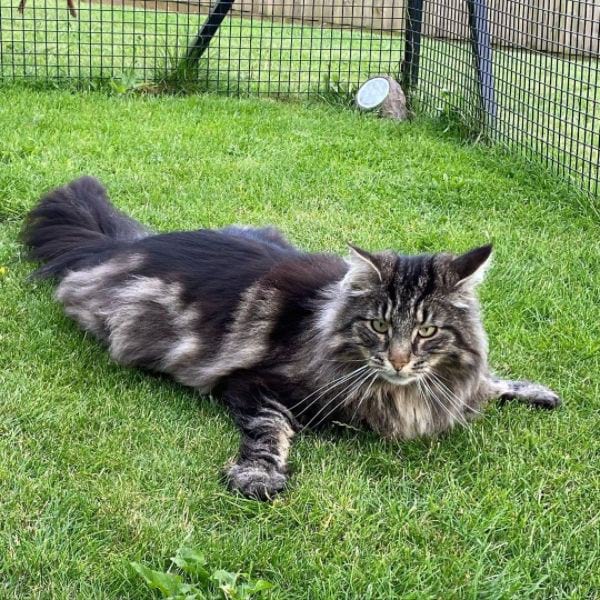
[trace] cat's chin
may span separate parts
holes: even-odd
[[[399,386],[406,386],[414,383],[417,381],[417,377],[414,375],[395,375],[384,372],[380,372],[379,376],[387,382]]]

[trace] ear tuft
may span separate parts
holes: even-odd
[[[364,271],[365,269],[374,271],[377,275],[380,282],[382,281],[382,275],[379,267],[377,264],[377,260],[372,254],[348,242],[348,244],[350,251],[349,260],[351,267],[351,271],[355,270]]]
[[[488,244],[474,249],[466,253],[459,256],[452,261],[452,267],[458,277],[457,285],[464,286],[473,287],[483,281],[487,269],[491,261],[492,245]]]
[[[371,288],[374,284],[383,280],[377,257],[362,249],[348,243],[350,251],[347,261],[350,266],[349,270],[343,281],[343,285],[348,286],[357,290],[363,290]]]

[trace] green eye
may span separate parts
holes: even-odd
[[[373,330],[378,333],[382,334],[387,332],[389,328],[389,324],[385,321],[381,319],[374,319],[372,320],[371,320],[370,324]]]
[[[438,329],[437,327],[433,326],[423,326],[418,329],[418,335],[423,338],[429,338],[433,336],[437,333]]]

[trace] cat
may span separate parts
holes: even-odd
[[[295,433],[334,422],[367,428],[388,439],[403,440],[440,433],[477,416],[490,399],[513,399],[551,409],[561,404],[558,395],[544,386],[526,381],[503,381],[490,374],[487,362],[487,344],[475,290],[490,262],[491,245],[484,245],[458,256],[445,253],[407,256],[390,251],[371,253],[351,245],[348,258],[326,253],[308,253],[295,248],[274,228],[227,227],[223,229],[155,234],[111,206],[104,187],[93,177],[83,177],[47,194],[27,217],[21,236],[31,259],[44,263],[34,274],[59,280],[55,297],[78,324],[107,345],[112,358],[119,363],[166,373],[182,384],[222,399],[241,430],[240,454],[224,473],[230,489],[252,498],[268,501],[284,489],[288,478],[287,456]]]

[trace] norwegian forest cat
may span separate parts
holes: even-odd
[[[40,277],[55,277],[59,282],[55,295],[69,317],[106,344],[114,361],[167,373],[183,384],[220,397],[231,412],[242,433],[239,457],[226,471],[228,487],[252,498],[269,499],[284,488],[287,476],[287,454],[295,432],[334,421],[366,427],[389,439],[404,439],[435,434],[471,419],[492,398],[514,399],[551,409],[561,402],[555,393],[539,384],[495,379],[488,370],[486,341],[475,291],[489,261],[491,246],[482,246],[457,257],[449,254],[406,256],[389,251],[372,254],[352,246],[348,259],[329,254],[306,253],[292,246],[273,228],[228,227],[224,229],[154,234],[110,205],[104,187],[92,177],[83,177],[46,195],[28,217],[22,236],[32,259],[46,263],[35,272]]]

